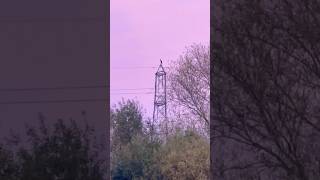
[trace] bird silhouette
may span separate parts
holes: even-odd
[[[162,64],[162,60],[160,59],[161,64]]]

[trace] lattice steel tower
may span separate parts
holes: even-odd
[[[168,133],[167,113],[167,107],[166,88],[166,73],[162,65],[162,60],[160,60],[160,64],[156,73],[155,74],[155,86],[154,103],[153,120],[153,124],[157,127],[159,127],[160,133],[164,133],[167,137]]]

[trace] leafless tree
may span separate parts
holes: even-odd
[[[173,113],[171,114],[175,114],[174,119],[178,120],[188,125],[193,125],[197,126],[198,130],[202,131],[208,134],[209,130],[209,115],[210,107],[209,109],[210,82],[210,72],[209,47],[199,44],[195,44],[187,48],[184,53],[178,60],[173,62],[169,74],[169,96],[170,108]]]
[[[314,180],[319,179],[320,175],[320,107],[319,103],[320,83],[320,1],[316,0],[287,0],[277,1],[255,0],[250,1],[238,0],[231,0],[227,1],[216,1],[213,12],[215,16],[212,20],[212,32],[215,36],[211,40],[211,77],[212,87],[211,128],[212,152],[211,157],[213,168],[212,176],[216,179],[239,179]]]

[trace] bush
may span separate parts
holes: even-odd
[[[189,180],[198,179],[200,180],[205,179],[209,179],[209,166],[210,160],[209,153],[209,142],[202,137],[191,131],[187,131],[184,133],[178,133],[169,138],[167,142],[162,146],[157,156],[162,175],[164,176],[164,179],[184,179]]]

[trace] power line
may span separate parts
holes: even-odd
[[[121,89],[109,89],[112,91],[117,90],[115,91],[120,90],[143,90],[148,89],[146,90],[155,89],[153,88],[123,88]]]
[[[48,91],[57,90],[66,90],[83,89],[90,89],[103,88],[107,88],[105,87],[91,87],[87,86],[89,87],[65,87],[47,88],[15,88],[17,89],[12,88],[0,89],[0,92],[13,92],[30,91],[39,91],[50,90]],[[152,90],[155,88],[121,88],[117,89],[110,89],[109,93],[112,94],[115,92],[119,92],[125,94],[132,94],[133,92],[135,93],[133,94],[146,93],[144,92],[136,92],[133,91],[146,90]],[[127,93],[124,91],[128,91]],[[149,92],[149,91],[147,92],[148,94]]]
[[[95,85],[93,86],[68,86],[52,87],[43,87],[27,88],[0,88],[0,92],[17,91],[34,91],[51,90],[59,90],[76,89],[91,89],[106,88],[110,86],[102,85]]]
[[[132,67],[111,67],[110,70],[117,69],[155,69],[159,67],[151,66],[134,66]],[[163,68],[171,68],[167,66],[165,67]]]
[[[37,22],[47,23],[54,22],[97,22],[104,21],[106,18],[102,16],[100,17],[0,17],[0,22],[2,23],[6,22],[9,23],[20,22],[24,23]]]
[[[153,90],[156,88],[127,88],[125,89],[110,89],[110,91],[120,91],[125,90],[123,91],[129,90],[127,91],[141,90]],[[169,89],[173,89],[171,88],[166,88]]]
[[[0,105],[18,104],[37,104],[41,103],[42,104],[47,103],[51,104],[49,103],[66,103],[83,102],[103,102],[108,100],[106,99],[99,98],[97,99],[78,99],[62,100],[51,100],[35,101],[14,101],[0,102]]]
[[[0,88],[0,92],[11,92],[28,91],[43,91],[48,90],[50,91],[55,90],[64,90],[81,89],[97,89],[101,88],[105,89],[108,87],[106,86],[85,86],[69,87],[65,86],[67,87],[46,87],[28,88]],[[155,88],[151,88],[151,87],[149,88],[127,88],[109,89],[110,93],[117,92],[126,93],[122,91],[128,91],[131,93],[132,91],[143,90],[152,90]],[[170,89],[169,87],[168,89]]]
[[[112,70],[113,69],[134,69],[149,68],[156,68],[158,67],[148,66],[136,66],[132,67],[113,67],[109,68]]]
[[[105,89],[109,87],[110,86],[102,85],[97,85],[93,86],[74,86],[50,87],[43,87],[25,88],[0,88],[0,92],[15,91],[34,91],[51,90],[59,90],[76,89],[94,89],[105,88]],[[150,87],[151,88],[122,88],[110,89],[110,91],[125,90],[142,90],[155,89]]]
[[[109,93],[111,94],[115,94],[113,95],[120,94],[152,94],[155,92],[138,92],[134,93]]]
[[[64,103],[87,102],[103,102],[108,100],[106,99],[101,98],[97,98],[95,99],[78,99],[60,100],[48,100],[30,101],[10,101],[0,102],[0,105],[20,104],[45,104],[60,103]],[[118,93],[115,95],[126,94],[153,94],[153,92],[146,92],[142,93]]]

